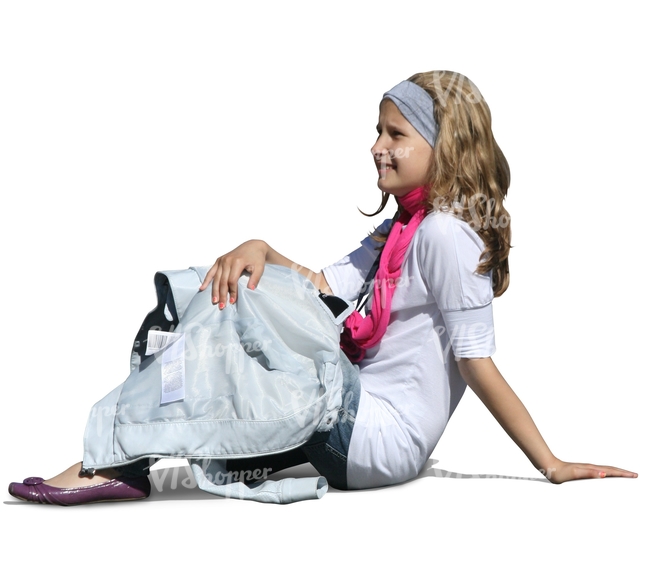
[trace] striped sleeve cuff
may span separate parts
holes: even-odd
[[[470,309],[447,311],[441,310],[449,336],[455,358],[478,358],[489,357],[496,352],[492,307],[491,303],[483,307]]]

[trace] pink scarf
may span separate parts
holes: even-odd
[[[385,333],[388,325],[393,295],[396,287],[396,281],[400,276],[404,256],[416,230],[426,215],[425,201],[427,196],[427,188],[422,186],[397,199],[403,209],[391,229],[381,254],[378,269],[374,280],[372,308],[365,318],[355,310],[346,320],[344,329],[341,336],[341,347],[352,363],[358,363],[364,358],[366,350],[377,345]]]

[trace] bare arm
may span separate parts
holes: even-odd
[[[561,483],[570,480],[611,476],[622,477],[637,477],[636,473],[609,466],[563,462],[554,456],[545,442],[527,410],[523,404],[501,375],[491,358],[469,359],[464,358],[459,360],[459,368],[461,375],[469,387],[473,390],[503,428],[529,459],[534,466],[539,470],[553,483]]]
[[[285,266],[293,269],[305,276],[321,291],[330,294],[332,292],[322,272],[316,273],[305,267],[300,266],[277,252],[262,240],[251,240],[242,244],[230,252],[218,258],[207,274],[199,290],[203,292],[212,282],[212,301],[222,309],[229,303],[234,303],[237,299],[238,280],[244,271],[250,272],[250,276],[247,287],[252,290],[258,285],[266,263]]]

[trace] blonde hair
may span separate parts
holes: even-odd
[[[434,99],[434,116],[439,128],[428,175],[430,188],[427,204],[429,212],[436,210],[449,210],[470,224],[484,242],[485,247],[475,272],[485,274],[491,271],[494,296],[500,296],[508,288],[509,280],[508,258],[511,238],[510,217],[503,204],[510,182],[510,171],[507,161],[495,140],[491,128],[491,113],[484,99],[474,84],[467,78],[459,73],[446,71],[433,71],[413,75],[408,80],[423,88]],[[382,193],[382,202],[376,214],[383,210],[389,198],[387,194]]]

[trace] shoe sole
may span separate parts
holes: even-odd
[[[60,505],[52,503],[43,503],[29,500],[9,493],[14,498],[27,503],[39,505],[50,506],[62,506],[66,507],[71,506],[81,506],[89,504],[94,504],[110,502],[125,502],[141,500],[148,498],[150,496],[132,498],[116,499],[108,499],[72,504]]]

